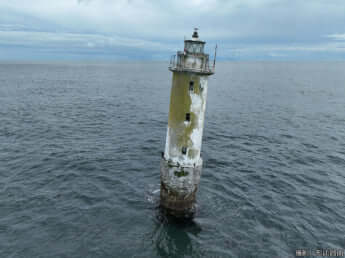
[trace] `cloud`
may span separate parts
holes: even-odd
[[[22,31],[0,31],[0,44],[7,45],[29,46],[31,47],[35,46],[40,47],[61,47],[65,46],[76,47],[98,47],[102,48],[109,47],[132,47],[132,48],[162,51],[172,51],[173,47],[166,44],[162,44],[158,42],[114,36],[109,36],[94,34],[65,33],[55,32],[44,32]]]
[[[306,51],[315,53],[342,52],[343,46],[341,42],[345,40],[345,22],[343,18],[345,11],[345,2],[341,0],[326,1],[320,0],[309,1],[289,0],[181,0],[169,1],[147,0],[61,0],[57,1],[35,0],[14,0],[0,2],[0,49],[7,46],[18,47],[41,47],[47,50],[61,48],[61,52],[65,49],[74,48],[87,49],[95,51],[112,50],[119,48],[132,48],[141,53],[153,53],[157,52],[159,56],[168,56],[181,47],[183,36],[190,36],[194,27],[200,27],[200,36],[208,42],[208,48],[218,43],[220,49],[220,54],[226,59],[241,55],[249,58],[260,53],[264,56],[284,57],[293,53]],[[233,54],[234,49],[237,54]]]
[[[345,33],[343,34],[335,34],[327,35],[326,37],[330,38],[334,40],[341,41],[345,41]]]

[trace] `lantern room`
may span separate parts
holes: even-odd
[[[169,69],[174,72],[192,72],[198,74],[210,75],[214,73],[214,66],[212,67],[209,66],[209,55],[204,53],[204,49],[206,42],[200,40],[197,29],[195,28],[191,39],[184,40],[184,51],[178,51],[177,54],[172,56],[170,62]]]
[[[203,54],[204,52],[204,50],[205,42],[200,40],[198,35],[197,28],[195,28],[191,40],[185,40],[184,43],[184,49],[186,53],[193,54]]]

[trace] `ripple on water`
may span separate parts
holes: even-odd
[[[160,151],[164,150],[170,85],[169,74],[164,63],[14,65],[0,65],[0,118],[0,257],[294,257],[296,248],[343,248],[345,225],[343,197],[345,193],[344,163],[345,158],[344,101],[344,64],[292,63],[269,63],[219,63],[217,74],[211,78],[202,152],[204,163],[200,186],[197,197],[197,214],[194,220],[182,223],[163,217],[159,209],[159,169]]]

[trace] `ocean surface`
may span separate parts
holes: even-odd
[[[210,77],[202,152],[204,167],[198,194],[197,213],[193,221],[177,222],[163,216],[159,209],[159,172],[160,152],[164,150],[171,81],[172,76],[164,62],[144,62],[138,63],[90,64],[0,64],[0,257],[253,257],[295,257],[297,249],[345,249],[345,62],[298,62],[239,62],[219,63],[216,68],[216,74]]]

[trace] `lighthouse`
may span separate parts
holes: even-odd
[[[165,149],[162,155],[160,170],[161,181],[160,200],[161,207],[176,217],[188,217],[194,214],[194,205],[196,198],[196,193],[199,185],[203,161],[201,157],[201,150],[208,84],[208,76],[214,74],[215,59],[212,66],[209,65],[209,55],[204,52],[205,42],[199,39],[198,31],[195,29],[191,39],[184,40],[184,51],[179,51],[171,57],[169,69],[172,73],[172,82],[168,123],[166,138]]]

